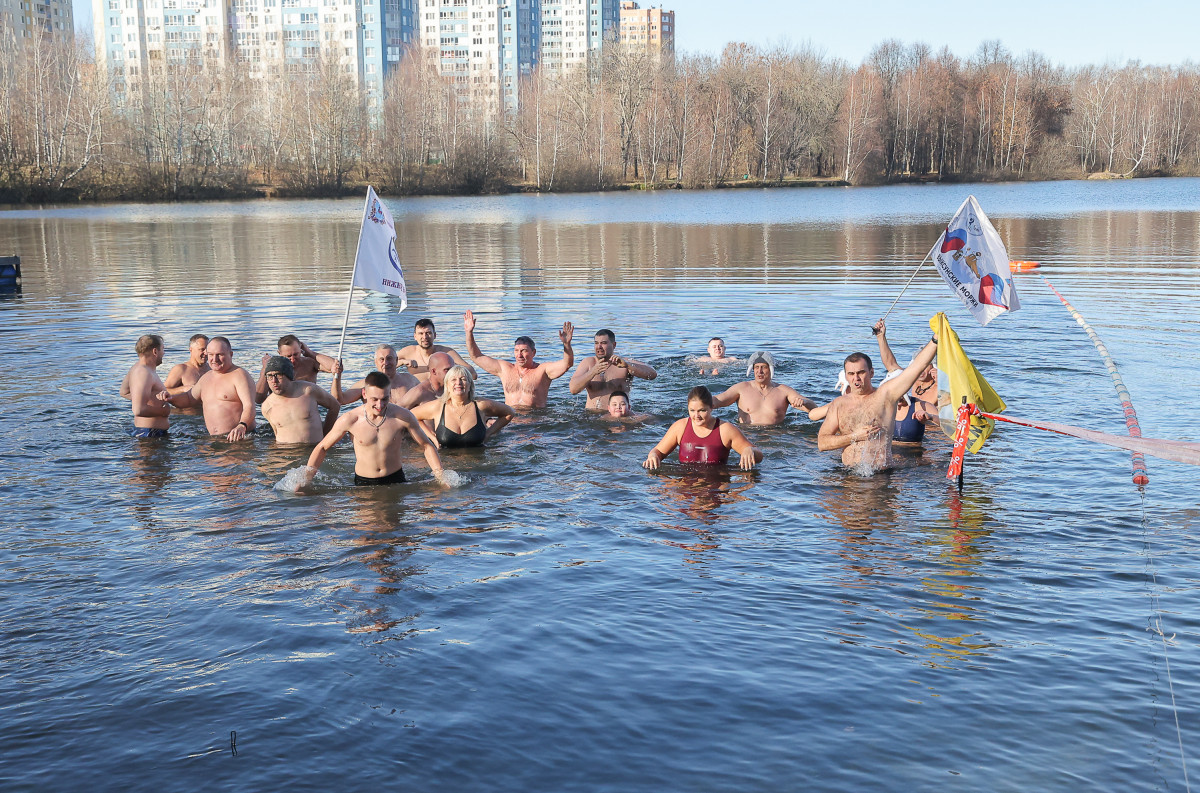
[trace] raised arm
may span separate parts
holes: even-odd
[[[456,364],[464,366],[470,373],[473,379],[477,379],[478,374],[475,368],[471,364],[464,360],[458,352],[451,348],[447,347],[445,351]]]
[[[678,446],[685,423],[691,419],[685,417],[674,422],[659,442],[648,454],[647,458],[643,463],[643,467],[650,470],[657,470],[662,460]]]
[[[485,399],[478,401],[482,413],[487,416],[492,416],[497,419],[489,426],[485,435],[485,440],[490,439],[505,426],[510,423],[516,413],[510,407],[503,403]]]
[[[713,397],[713,409],[725,407],[735,404],[738,400],[740,396],[742,383],[737,383],[719,395]]]
[[[304,342],[300,340],[301,353],[306,357],[313,358],[317,362],[319,371],[329,373],[333,372],[336,361],[330,356],[318,353],[314,351]]]
[[[572,345],[573,333],[573,325],[569,322],[565,322],[562,329],[559,333],[560,340],[562,341],[564,354],[561,360],[546,364],[545,372],[549,379],[554,380],[566,374],[574,363],[574,358]]]
[[[464,313],[464,330],[468,354],[472,361],[480,366],[484,371],[497,376],[501,376],[502,367],[500,361],[483,354],[472,335],[476,325],[476,321],[472,312],[469,310]]]
[[[883,392],[886,398],[894,402],[910,390],[920,375],[932,362],[937,352],[937,340],[935,335],[917,354],[910,365],[903,370],[901,374],[881,385],[879,390]]]
[[[897,360],[891,350],[886,337],[886,326],[884,320],[880,319],[875,325],[873,329],[876,334],[880,351],[881,363],[884,367],[886,372],[894,371],[901,368]]]
[[[265,368],[271,356],[265,353],[262,358],[262,363],[258,379],[254,385],[254,401],[258,404],[262,404],[270,393],[270,390],[266,380]]]
[[[337,399],[318,385],[310,385],[311,392],[315,398],[319,406],[326,408],[327,413],[323,422],[322,429],[324,433],[328,434],[336,422],[340,412],[341,405]]]
[[[331,395],[341,405],[346,405],[360,400],[365,382],[360,380],[354,386],[343,388],[341,382],[341,377],[343,373],[343,363],[339,360],[334,363],[333,375],[334,375],[331,387]]]
[[[761,451],[754,447],[741,430],[729,422],[722,422],[720,426],[723,441],[739,455],[739,467],[744,470],[749,470],[762,461],[763,455]]]
[[[582,392],[594,377],[606,371],[610,364],[608,360],[599,361],[593,356],[589,356],[582,361],[569,382],[569,392],[573,395]]]

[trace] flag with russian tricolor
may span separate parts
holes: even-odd
[[[983,212],[974,196],[968,196],[950,222],[934,247],[934,261],[940,275],[968,308],[980,324],[985,325],[1000,314],[1020,309],[1020,304],[1012,279],[1007,251],[999,235]]]
[[[368,187],[366,202],[361,228],[352,281],[352,285],[401,297],[401,312],[407,307],[406,284],[396,248],[396,231],[391,213],[379,199],[372,187]]]

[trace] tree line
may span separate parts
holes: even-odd
[[[820,179],[856,184],[919,180],[992,180],[1200,174],[1200,67],[1107,64],[1067,69],[1034,52],[1016,57],[999,42],[986,42],[969,58],[893,40],[880,43],[857,67],[808,46],[729,44],[719,56],[682,54],[669,63],[621,46],[610,47],[597,70],[555,75],[536,72],[518,84],[519,112],[497,118],[480,86],[451,83],[416,49],[387,75],[380,107],[372,107],[343,66],[328,60],[254,76],[245,63],[208,61],[196,54],[139,76],[104,73],[83,44],[8,42],[0,47],[0,200],[11,202],[81,199],[169,199],[253,195],[335,195],[358,191],[368,181],[384,194],[415,194],[587,190],[629,186],[701,188]],[[131,83],[122,95],[113,90],[118,79]]]

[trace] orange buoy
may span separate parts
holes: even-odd
[[[1040,263],[1035,261],[1025,261],[1015,260],[1009,262],[1010,270],[1014,272],[1026,271],[1036,269],[1040,267]]]

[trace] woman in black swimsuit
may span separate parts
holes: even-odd
[[[486,399],[475,400],[474,395],[474,381],[469,371],[460,364],[449,369],[444,382],[444,393],[441,399],[424,403],[413,409],[414,416],[419,419],[438,448],[481,447],[490,438],[511,421],[514,411],[505,404]],[[486,417],[494,417],[495,421],[488,425]]]

